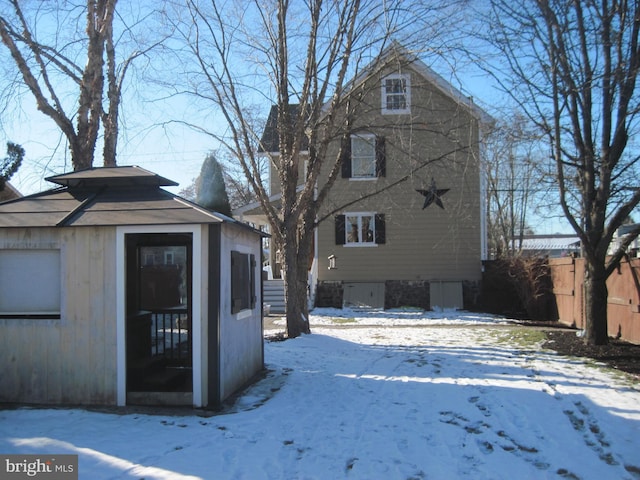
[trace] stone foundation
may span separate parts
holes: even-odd
[[[325,307],[342,308],[343,304],[343,283],[339,281],[335,281],[331,282],[319,282],[317,286],[315,302],[315,307]]]
[[[388,309],[404,307],[414,307],[426,310],[431,310],[430,297],[430,282],[426,280],[413,281],[399,280],[387,280],[385,284],[385,291],[384,308]],[[315,307],[324,307],[343,308],[344,288],[343,282],[337,281],[318,283],[315,303]],[[462,281],[463,297],[463,309],[472,310],[477,307],[480,290],[480,282],[468,281]]]
[[[429,282],[425,280],[415,281],[399,281],[389,280],[385,282],[385,309],[404,307],[415,307],[430,310],[430,286]]]

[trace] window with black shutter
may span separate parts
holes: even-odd
[[[384,214],[354,212],[336,216],[335,219],[335,241],[336,245],[360,246],[369,245],[384,244],[386,240],[386,236]]]
[[[364,134],[351,135],[349,142],[342,146],[342,178],[367,179],[374,179],[378,177],[386,176],[386,167],[385,138],[371,134],[362,133]]]

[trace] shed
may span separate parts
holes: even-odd
[[[0,402],[61,405],[185,405],[214,409],[263,369],[264,361],[260,263],[261,233],[245,224],[203,208],[161,188],[178,184],[141,168],[134,166],[90,169],[47,178],[58,187],[0,204]]]

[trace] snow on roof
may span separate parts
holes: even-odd
[[[578,237],[574,235],[534,235],[530,236],[526,236],[522,241],[522,246],[521,250],[526,251],[543,251],[566,250],[573,250],[577,251],[580,247],[580,241]],[[513,245],[519,245],[519,241],[515,240]]]

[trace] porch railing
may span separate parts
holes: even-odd
[[[163,357],[175,366],[188,367],[192,367],[192,336],[191,319],[186,308],[171,308],[173,309],[152,310],[151,334],[152,338],[152,356],[159,356]]]

